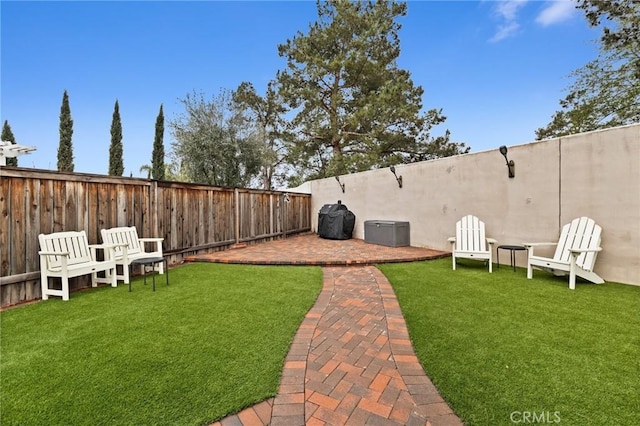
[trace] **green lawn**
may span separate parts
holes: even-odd
[[[535,416],[537,423],[557,423],[569,425],[638,425],[640,416],[640,287],[611,283],[596,285],[578,281],[575,291],[568,290],[568,279],[536,271],[534,280],[527,280],[524,268],[515,272],[504,266],[490,274],[481,262],[461,261],[456,271],[451,270],[451,258],[435,261],[379,266],[391,282],[399,300],[417,354],[429,376],[456,413],[468,425],[506,425],[531,423]]]
[[[106,287],[73,293],[69,302],[63,302],[57,298],[1,312],[1,345],[0,374],[1,378],[0,423],[4,425],[192,425],[205,424],[272,396],[276,395],[284,359],[299,325],[322,288],[321,269],[316,267],[245,266],[206,264],[191,264],[170,270],[170,286],[165,286],[163,276],[157,282],[157,291],[152,293],[150,281],[145,288],[140,278],[133,281],[133,292],[129,293],[127,286]]]

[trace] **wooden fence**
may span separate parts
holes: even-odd
[[[10,167],[2,167],[0,173],[0,307],[40,298],[39,260],[38,234],[74,230],[86,230],[90,243],[101,243],[100,229],[121,226],[135,226],[141,237],[164,237],[163,250],[168,256],[171,264],[182,263],[183,256],[219,250],[237,243],[259,242],[311,230],[310,195],[304,194],[211,186],[99,175],[60,172]],[[70,281],[72,289],[85,286],[88,279],[81,277]]]

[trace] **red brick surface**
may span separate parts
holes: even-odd
[[[321,238],[314,234],[305,234],[289,237],[285,239],[251,245],[241,248],[185,257],[185,262],[205,262],[251,264],[282,265],[314,265],[327,266],[350,265],[363,265],[424,260],[450,256],[450,253],[419,247],[390,247],[367,243],[360,239],[338,240],[330,240]]]

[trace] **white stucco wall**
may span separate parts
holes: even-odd
[[[411,229],[411,245],[450,250],[446,239],[453,235],[456,221],[466,214],[474,214],[485,222],[488,236],[496,238],[500,244],[520,244],[524,242],[557,241],[561,226],[579,216],[592,217],[603,229],[602,242],[603,252],[599,255],[595,270],[606,280],[640,285],[640,124],[508,147],[508,159],[515,161],[515,178],[509,179],[504,158],[497,149],[418,163],[396,166],[396,173],[403,176],[403,188],[399,187],[389,168],[341,176],[340,181],[346,185],[344,194],[334,177],[308,182],[297,190],[312,193],[312,228],[317,229],[317,212],[325,204],[331,204],[341,200],[356,216],[355,238],[364,238],[364,220],[409,220]],[[518,266],[526,266],[524,254],[517,254]],[[507,252],[503,252],[501,261],[508,261]],[[539,253],[552,255],[551,249]]]

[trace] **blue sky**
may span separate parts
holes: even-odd
[[[235,89],[243,81],[250,81],[262,95],[268,83],[287,62],[277,54],[277,46],[301,31],[305,33],[318,16],[314,1],[211,1],[177,2],[160,1],[64,2],[0,1],[1,24],[1,99],[0,120],[9,122],[18,143],[37,147],[36,152],[19,158],[20,166],[56,170],[57,164],[59,113],[64,90],[68,91],[74,127],[73,139],[75,172],[107,174],[111,122],[115,100],[119,102],[123,133],[125,176],[147,176],[139,171],[141,165],[150,164],[156,117],[163,103],[166,122],[184,112],[178,100],[194,90],[210,98],[221,89]],[[571,0],[549,1],[520,0],[516,1],[408,1],[408,16],[399,19],[401,50],[398,66],[411,72],[414,83],[424,88],[423,104],[425,109],[442,108],[448,120],[431,132],[435,137],[450,129],[452,140],[465,143],[475,152],[534,141],[536,129],[547,124],[570,82],[569,74],[597,56],[597,30],[589,28],[581,10],[576,10]],[[170,152],[173,139],[166,123],[165,150]]]

